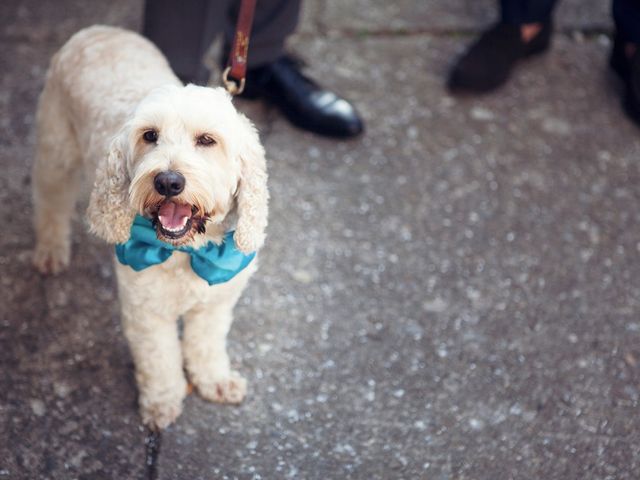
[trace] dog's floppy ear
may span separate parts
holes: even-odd
[[[130,181],[126,166],[127,136],[125,132],[121,132],[112,142],[107,156],[101,159],[98,166],[87,212],[87,216],[90,232],[110,243],[122,243],[128,240],[130,235],[130,230],[135,214],[128,201],[128,190]]]
[[[240,115],[243,138],[238,153],[241,167],[240,180],[237,195],[237,203],[238,219],[234,238],[237,248],[242,252],[247,254],[256,251],[263,245],[266,234],[269,195],[267,187],[267,178],[265,152],[260,142],[256,129],[246,117]]]

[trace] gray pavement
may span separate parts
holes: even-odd
[[[268,241],[256,276],[237,309],[230,339],[232,359],[251,384],[248,399],[238,408],[213,405],[191,395],[178,422],[155,439],[139,423],[131,360],[121,331],[109,248],[89,236],[77,219],[72,269],[56,278],[43,278],[31,270],[28,257],[33,244],[29,182],[35,104],[49,57],[76,29],[99,22],[137,28],[140,22],[140,2],[10,1],[0,6],[0,160],[5,174],[0,176],[4,226],[0,241],[0,479],[245,479],[640,479],[640,261],[639,169],[640,131],[625,118],[619,106],[619,87],[606,67],[609,22],[606,1],[565,1],[557,13],[560,30],[550,54],[524,63],[502,92],[479,98],[452,98],[443,90],[443,79],[455,55],[494,14],[493,1],[401,1],[307,2],[300,33],[291,44],[308,60],[313,74],[355,102],[367,120],[367,134],[359,140],[338,143],[296,131],[263,104],[237,103],[258,125],[268,152],[272,201]]]

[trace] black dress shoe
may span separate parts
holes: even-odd
[[[636,52],[629,58],[625,51],[625,43],[617,34],[614,39],[614,42],[610,58],[610,67],[617,73],[624,83],[625,88],[622,102],[624,111],[636,124],[640,125],[640,46],[636,46]]]
[[[514,65],[521,59],[544,52],[549,48],[552,30],[552,24],[550,19],[543,22],[541,30],[528,43],[522,40],[520,26],[500,23],[494,26],[482,34],[478,40],[474,43],[458,61],[452,70],[447,83],[448,88],[454,92],[468,91],[474,93],[481,93],[488,92],[497,88],[506,82]]]
[[[276,105],[288,119],[292,123],[300,128],[325,136],[346,138],[356,136],[364,130],[363,122],[352,105],[332,92],[325,90],[301,72],[300,62],[288,56],[283,56],[275,62],[256,68],[248,70],[244,92],[240,96],[244,98],[263,98]]]

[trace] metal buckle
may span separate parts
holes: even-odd
[[[231,66],[227,66],[222,75],[222,81],[224,86],[228,92],[232,95],[238,95],[242,93],[244,89],[245,85],[245,78],[243,78],[238,82],[237,80],[229,78],[229,74],[231,70]]]

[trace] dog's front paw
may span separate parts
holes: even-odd
[[[68,268],[70,257],[70,248],[68,244],[63,244],[59,245],[53,244],[39,243],[36,247],[33,257],[33,264],[38,271],[44,274],[57,274]]]
[[[182,396],[170,399],[165,399],[161,401],[146,398],[141,396],[140,401],[140,410],[143,423],[150,428],[155,430],[164,429],[175,421],[182,411]]]
[[[199,394],[204,398],[212,402],[232,404],[238,404],[242,402],[246,394],[247,388],[247,380],[235,371],[231,371],[227,376],[204,382],[200,382],[196,384]]]

